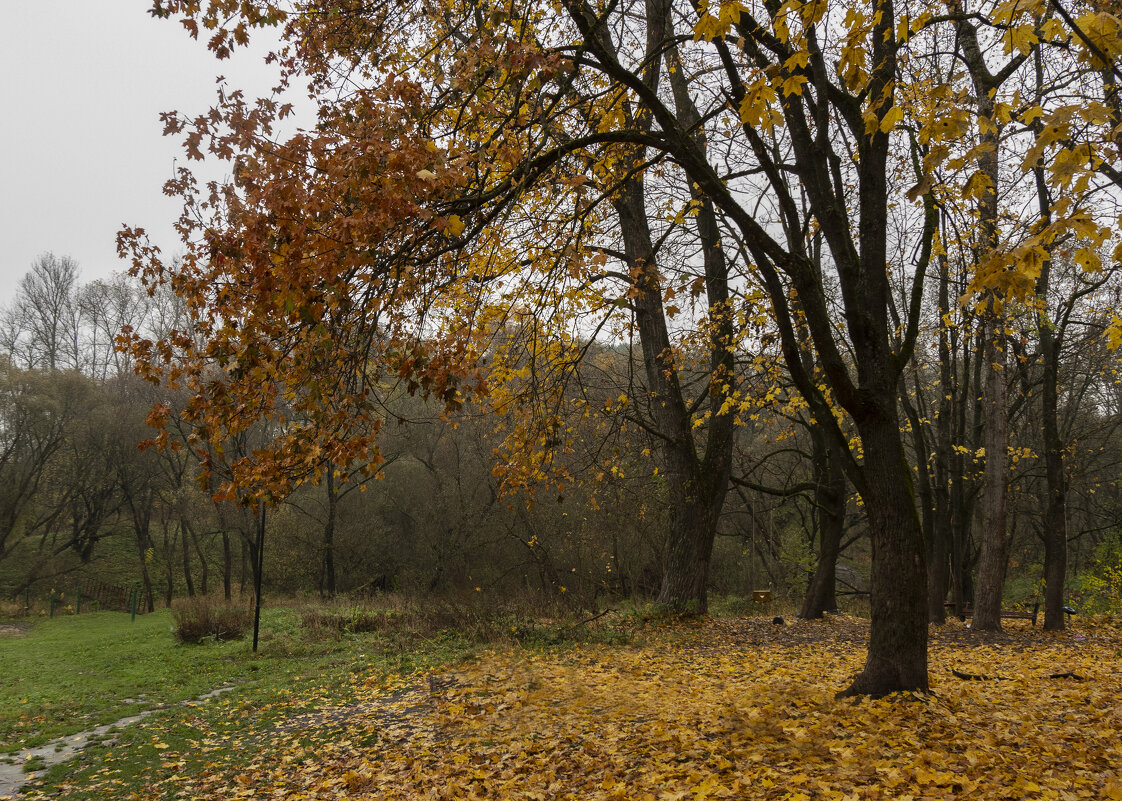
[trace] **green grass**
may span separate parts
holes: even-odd
[[[300,636],[298,615],[289,609],[263,610],[259,655],[252,654],[249,640],[199,645],[178,645],[172,634],[172,617],[166,610],[137,617],[134,624],[126,614],[108,612],[41,620],[24,636],[0,636],[0,754],[10,753],[129,716],[141,710],[181,702],[226,685],[236,685],[240,692],[267,692],[289,685],[295,675],[334,670],[366,659],[356,638],[307,643]],[[395,655],[383,655],[378,659],[388,669],[409,668],[417,655],[401,651]]]
[[[146,707],[188,699],[228,682],[237,682],[244,671],[244,644],[236,643],[201,649],[176,646],[170,634],[171,617],[165,612],[137,617],[134,624],[126,614],[105,612],[38,621],[26,636],[0,638],[0,753],[37,745],[56,737],[113,721]]]
[[[278,759],[299,761],[346,727],[345,716],[329,716],[304,733],[286,734],[281,722],[309,712],[346,705],[369,694],[369,687],[426,686],[417,672],[462,660],[490,643],[534,651],[569,647],[577,641],[624,643],[632,641],[629,627],[576,625],[576,618],[542,620],[447,606],[424,613],[390,607],[377,614],[365,606],[321,605],[264,610],[260,654],[251,653],[249,639],[224,643],[176,644],[169,611],[140,616],[132,624],[128,615],[110,612],[41,620],[23,637],[0,636],[0,756],[131,716],[146,708],[163,707],[142,721],[111,732],[65,763],[53,766],[27,765],[35,780],[23,792],[29,798],[114,799],[144,794],[153,781],[231,771],[262,754],[277,752]],[[377,620],[371,631],[350,631],[322,624],[339,616],[358,621]],[[180,704],[226,684],[235,689],[201,704]]]

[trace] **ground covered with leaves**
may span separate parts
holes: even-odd
[[[1017,621],[1002,635],[981,635],[956,622],[934,630],[931,652],[932,693],[903,699],[835,700],[834,695],[861,666],[868,624],[851,617],[781,625],[756,617],[644,628],[632,645],[590,644],[547,650],[506,647],[431,674],[355,676],[346,687],[298,682],[287,696],[224,698],[146,721],[122,739],[122,747],[89,751],[62,776],[26,788],[27,798],[398,799],[706,799],[1122,799],[1122,630],[1110,624],[1087,624],[1061,634],[1048,634]]]

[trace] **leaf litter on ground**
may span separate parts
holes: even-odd
[[[1122,799],[1122,670],[1122,631],[1106,624],[1055,634],[1012,622],[1001,635],[977,633],[956,622],[932,629],[930,660],[933,692],[902,698],[836,700],[834,694],[862,666],[868,623],[852,617],[777,625],[768,618],[706,620],[646,632],[641,646],[589,644],[562,650],[497,649],[435,673],[355,679],[353,686],[293,687],[286,697],[256,707],[252,699],[225,701],[217,713],[203,714],[145,727],[151,758],[141,776],[125,782],[117,765],[134,757],[107,752],[58,786],[32,786],[26,798],[389,799],[791,799]],[[953,671],[984,679],[962,681]]]

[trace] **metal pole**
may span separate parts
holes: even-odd
[[[131,622],[135,622],[136,613],[139,590],[133,590],[130,594],[131,618]]]
[[[49,615],[52,619],[54,615],[55,603],[55,596],[53,588],[50,593],[50,603],[49,601],[50,609],[50,613]]]
[[[258,642],[261,602],[263,563],[263,549],[265,530],[266,516],[264,499],[259,504],[259,521],[257,543],[257,566],[255,578],[255,603],[253,639],[252,649],[255,654],[258,649]]]
[[[81,615],[82,590],[82,586],[80,582],[77,589],[76,614]]]

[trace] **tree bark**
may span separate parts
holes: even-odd
[[[334,553],[334,533],[337,514],[338,498],[334,476],[334,464],[328,463],[326,473],[327,513],[327,518],[324,524],[322,544],[323,552],[323,595],[328,598],[334,598],[336,593],[336,583]]]
[[[1067,521],[1066,498],[1067,481],[1064,460],[1064,444],[1061,436],[1058,415],[1058,394],[1059,344],[1047,320],[1042,315],[1038,326],[1043,367],[1042,411],[1044,432],[1046,483],[1046,508],[1044,518],[1044,579],[1045,583],[1044,624],[1045,630],[1063,630],[1066,625],[1064,596],[1067,556]]]
[[[1006,565],[1008,465],[1008,412],[1006,396],[1006,356],[1004,342],[1003,293],[990,286],[983,297],[983,350],[985,381],[985,465],[983,477],[983,523],[973,627],[982,630],[1001,630],[1000,614]],[[980,199],[978,210],[980,228],[976,256],[979,266],[991,257],[998,247],[999,225],[997,193],[1000,175],[1001,121],[994,116],[996,91],[1025,57],[1017,53],[996,75],[990,72],[973,23],[966,18],[957,23],[961,52],[975,90],[979,131],[980,154],[977,158],[978,170],[989,183]],[[953,11],[961,11],[961,4],[956,0],[951,7]]]
[[[837,611],[836,588],[836,567],[845,526],[846,492],[848,485],[840,460],[827,443],[821,431],[813,431],[816,483],[814,501],[815,505],[819,546],[818,562],[805,597],[800,616],[804,619],[820,619],[826,611]]]
[[[188,597],[194,597],[196,593],[191,569],[190,556],[190,547],[188,530],[181,525],[180,530],[181,548],[182,568]]]
[[[232,598],[232,583],[233,563],[230,536],[228,532],[224,529],[221,533],[223,552],[223,585],[224,599],[229,602]]]
[[[988,311],[984,318],[983,343],[983,357],[985,361],[985,463],[983,481],[982,531],[972,627],[979,630],[1001,630],[1001,608],[1006,565],[1007,536],[1006,527],[1006,494],[1008,470],[1006,395],[1006,352],[1001,340],[1003,333],[1000,317]]]
[[[883,409],[881,416],[856,421],[865,451],[866,490],[863,497],[869,520],[872,549],[872,565],[870,606],[871,618],[869,650],[865,667],[841,696],[866,695],[876,697],[900,690],[927,691],[927,574],[922,533],[916,511],[909,470],[899,434],[898,422],[893,409]]]
[[[1058,321],[1048,319],[1048,299],[1052,266],[1050,257],[1043,265],[1035,290],[1038,298],[1037,327],[1043,372],[1041,405],[1046,479],[1046,493],[1044,523],[1044,572],[1045,590],[1043,626],[1045,630],[1063,630],[1066,625],[1064,597],[1067,556],[1067,518],[1066,497],[1067,481],[1064,462],[1064,444],[1060,430],[1058,400],[1060,349],[1063,339],[1063,326],[1057,331]],[[1051,201],[1042,163],[1033,168],[1041,222],[1051,220]],[[1120,107],[1117,86],[1110,71],[1103,71],[1104,91],[1117,123]],[[1035,75],[1038,98],[1044,88],[1043,65],[1038,51],[1035,57]],[[1116,143],[1122,142],[1122,131],[1115,127]]]

